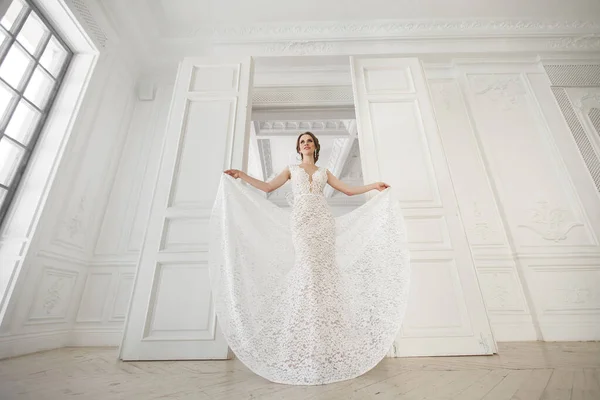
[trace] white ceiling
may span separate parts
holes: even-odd
[[[593,9],[599,10],[598,0],[444,0],[301,0],[257,0],[251,1],[229,0],[218,0],[219,7],[212,8],[212,20],[216,23],[243,22],[270,22],[352,20],[458,18],[473,18],[548,17],[585,16],[584,12],[589,12]],[[172,3],[186,3],[186,0],[177,0]],[[170,4],[172,0],[162,0]]]

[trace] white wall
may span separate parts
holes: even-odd
[[[76,345],[119,345],[133,284],[138,257],[142,246],[154,188],[156,181],[172,91],[170,83],[158,87],[152,100],[135,102],[131,123],[124,134],[125,140],[122,154],[114,156],[118,164],[107,200],[100,216],[97,236],[92,244],[92,252],[82,296],[75,319],[71,344]]]
[[[600,232],[600,197],[578,151],[575,147],[573,137],[554,98],[546,72],[539,62],[490,61],[477,63],[461,62],[450,68],[435,69],[429,73],[430,87],[460,209],[467,231],[479,279],[496,340],[598,340],[600,336],[600,247],[597,239]]]
[[[19,277],[8,303],[7,311],[1,325],[0,348],[0,357],[26,353],[42,349],[59,347],[73,343],[73,329],[75,321],[80,315],[80,305],[88,277],[97,270],[88,267],[95,251],[110,193],[135,103],[134,76],[129,66],[125,65],[117,52],[108,51],[101,54],[67,146],[35,231],[32,243],[23,259]]]

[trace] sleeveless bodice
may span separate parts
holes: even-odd
[[[296,198],[302,195],[316,195],[323,196],[323,190],[327,182],[327,169],[320,167],[311,175],[301,167],[297,165],[290,165],[289,167],[291,175],[292,190],[294,195]]]

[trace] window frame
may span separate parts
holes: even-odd
[[[5,124],[0,124],[0,139],[4,139],[24,150],[11,182],[6,185],[0,183],[0,188],[6,190],[6,194],[0,205],[0,228],[4,223],[34,152],[49,115],[52,111],[57,94],[61,89],[75,53],[65,41],[44,14],[32,0],[12,0],[6,10],[8,9],[14,1],[20,1],[28,7],[20,13],[13,31],[8,30],[0,25],[0,30],[7,38],[5,43],[0,46],[0,67],[13,45],[19,46],[20,50],[24,51],[34,61],[28,71],[23,75],[19,90],[14,88],[0,77],[0,82],[12,90],[14,97],[8,107],[8,112],[4,117]],[[19,142],[4,133],[21,100],[25,101],[29,106],[34,108],[39,114],[39,118],[26,145]],[[49,32],[37,50],[37,55],[32,54],[22,45],[18,43],[17,38],[20,32],[32,11],[33,11]],[[37,68],[41,68],[45,73],[54,78],[54,87],[49,91],[43,110],[24,96],[25,91]],[[40,63],[41,56],[54,37],[67,53],[60,71],[55,76]]]

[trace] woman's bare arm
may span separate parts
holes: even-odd
[[[340,180],[336,177],[327,169],[327,183],[335,189],[349,196],[357,195],[365,193],[371,190],[377,190],[382,191],[390,186],[382,182],[378,182],[367,185],[361,186],[350,186]]]
[[[286,167],[283,171],[269,182],[265,182],[261,180],[251,177],[242,171],[233,169],[224,171],[227,174],[235,178],[239,178],[260,190],[269,193],[277,189],[283,185],[290,177],[290,173],[289,168]]]

